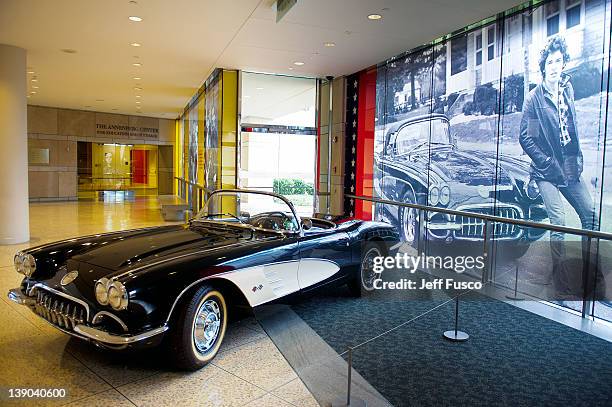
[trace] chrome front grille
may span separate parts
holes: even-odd
[[[484,238],[484,232],[485,222],[484,220],[466,216],[455,216],[456,223],[461,225],[461,229],[455,231],[455,238],[460,239],[478,240]],[[492,231],[496,239],[517,239],[522,235],[522,230],[519,226],[508,223],[496,222],[492,224],[489,230]],[[498,205],[495,208],[495,216],[511,219],[522,219],[521,211],[518,207],[507,205]],[[492,206],[478,206],[476,207],[460,207],[458,210],[482,214],[493,215]]]
[[[87,312],[83,305],[66,298],[44,290],[40,289],[36,293],[36,302],[33,309],[36,314],[42,317],[57,327],[67,330],[72,331],[77,324],[82,324],[86,322]]]

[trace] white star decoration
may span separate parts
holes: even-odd
[[[355,162],[354,158],[351,162],[352,166],[354,167],[355,166]]]
[[[353,96],[353,100],[356,101],[357,100],[357,96],[356,92]]]
[[[354,180],[355,178],[355,174],[353,173],[351,173],[351,179]]]
[[[354,191],[354,187],[352,184],[350,189],[351,191],[352,194]]]
[[[356,79],[354,82],[354,88],[357,88],[358,83]]]
[[[356,135],[354,132],[352,136],[353,141],[357,140],[356,139]]]
[[[353,127],[356,127],[356,122],[354,119],[352,123]]]
[[[352,154],[355,154],[355,148],[353,145],[352,150]]]
[[[350,213],[350,217],[353,217],[354,215],[352,210]]]
[[[356,107],[353,107],[353,114],[356,114]]]

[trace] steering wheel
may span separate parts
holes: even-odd
[[[272,211],[259,214],[253,216],[249,219],[249,223],[266,229],[277,230],[293,230],[294,223],[291,217],[280,211]],[[281,222],[277,222],[273,217],[279,217]],[[290,225],[290,228],[286,227]]]

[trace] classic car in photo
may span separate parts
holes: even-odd
[[[362,288],[370,288],[373,278],[372,259],[385,253],[387,248],[400,240],[394,228],[384,223],[349,220],[338,223],[316,218],[300,218],[291,203],[282,196],[266,192],[242,190],[220,190],[212,193],[201,212],[185,224],[121,231],[71,239],[31,248],[15,255],[15,269],[24,275],[21,286],[10,290],[7,297],[25,306],[63,332],[111,349],[164,345],[176,366],[186,369],[197,369],[208,363],[217,353],[223,340],[229,316],[236,306],[254,307],[330,284],[348,284],[353,293],[359,294]]]
[[[458,148],[456,140],[452,134],[448,118],[442,114],[429,114],[393,123],[386,131],[381,151],[375,155],[374,184],[377,196],[387,200],[427,205],[483,214],[540,222],[548,217],[535,182],[530,182],[529,162],[494,152],[463,150]],[[430,212],[424,220],[427,240],[451,242],[458,240],[467,241],[483,240],[484,221],[478,219]],[[419,217],[416,209],[391,205],[376,205],[376,219],[384,220],[396,226],[400,232],[402,240],[414,244],[419,240]],[[520,255],[528,248],[528,243],[538,239],[545,233],[545,229],[527,228],[497,222],[492,229],[496,240],[514,242],[515,252]]]

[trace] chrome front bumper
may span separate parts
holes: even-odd
[[[100,329],[83,324],[77,324],[72,330],[64,329],[44,319],[53,326],[63,332],[73,336],[94,341],[94,342],[115,347],[121,347],[141,342],[163,333],[168,330],[168,326],[164,325],[158,328],[135,335],[119,335],[110,333]],[[33,309],[36,305],[36,300],[32,297],[28,296],[22,292],[20,288],[9,289],[8,295],[8,299],[18,304],[27,306]]]

